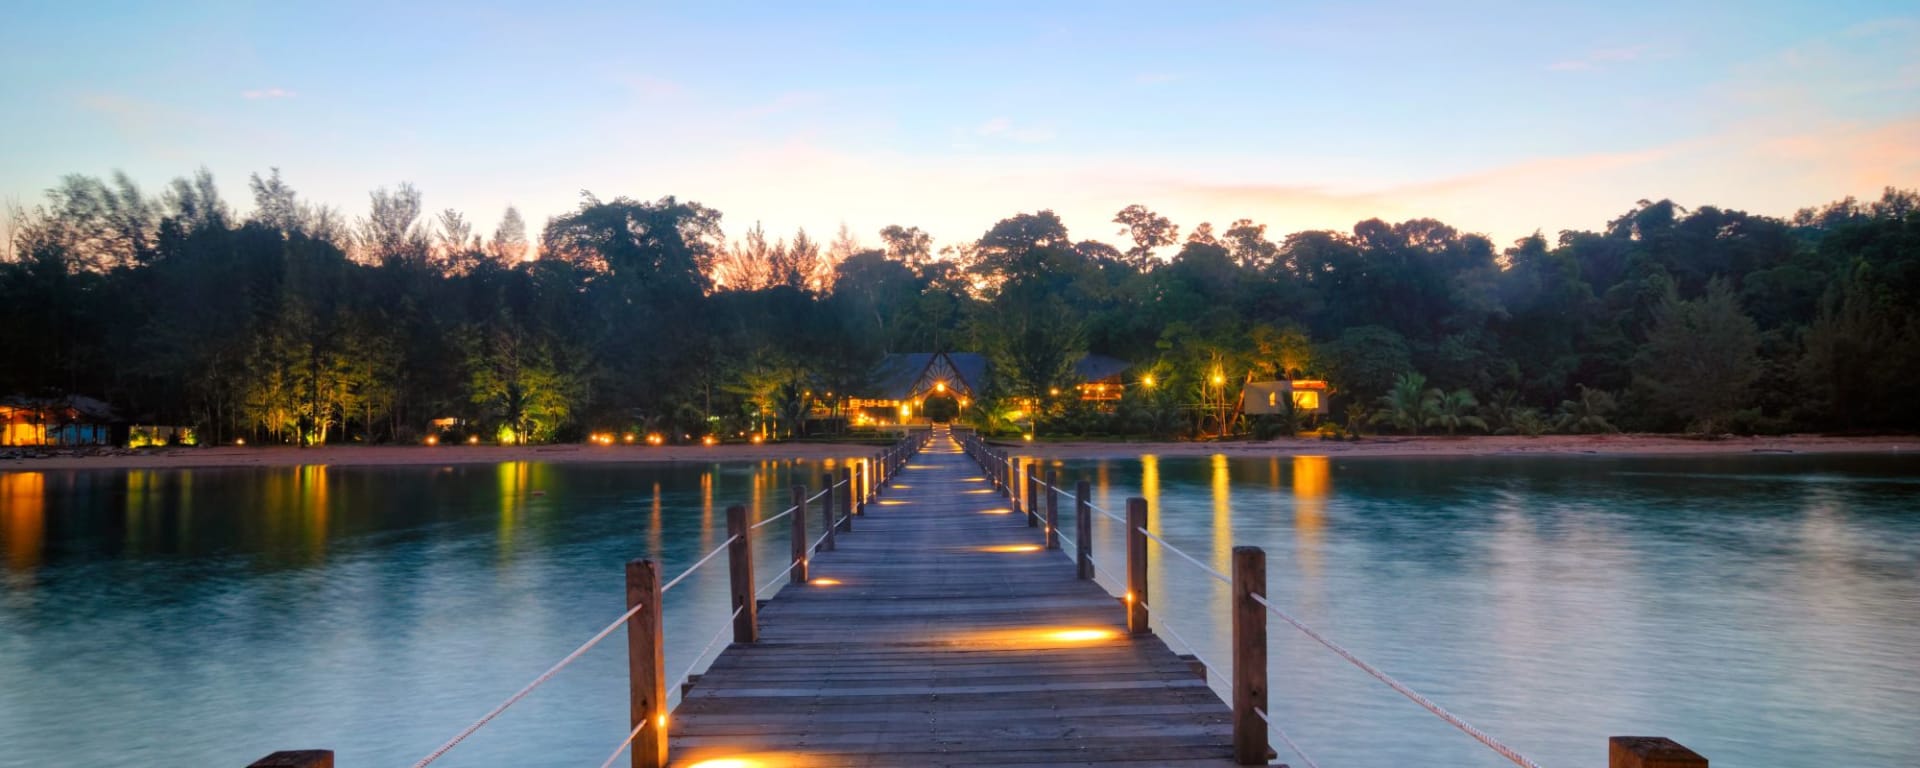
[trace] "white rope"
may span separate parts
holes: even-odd
[[[801,561],[795,560],[777,574],[774,579],[761,587],[756,592],[756,596],[762,594],[769,588],[779,583],[781,579],[786,577]]]
[[[1268,725],[1269,729],[1283,741],[1297,755],[1307,764],[1308,768],[1319,768],[1318,764],[1309,756],[1287,735],[1285,731],[1272,721],[1264,710],[1256,707],[1253,711],[1262,721]]]
[[[778,514],[758,522],[751,525],[749,529],[757,529],[774,522],[787,515],[796,511],[799,507],[795,505]]]
[[[1135,528],[1140,532],[1155,541],[1161,544],[1163,548],[1185,559],[1209,575],[1230,587],[1232,582],[1230,578],[1189,555],[1163,538],[1143,528]]]
[[[734,611],[727,621],[718,630],[669,689],[669,700],[667,711],[673,711],[675,697],[680,695],[681,688],[691,679],[695,669],[699,668],[700,663],[706,656],[733,627],[733,623],[745,609],[744,605]]]
[[[1454,715],[1380,670],[1360,659],[1344,648],[1333,642],[1259,595],[1252,595],[1253,599],[1273,614],[1411,700],[1509,760],[1525,768],[1540,768],[1536,763]]]
[[[662,587],[661,591],[663,595],[674,586],[686,578],[699,568],[723,552],[735,542],[739,540],[739,536],[735,535],[730,537],[713,550]]]
[[[828,494],[831,492],[831,488],[824,489],[810,498],[806,499],[806,503],[810,504]]]
[[[1174,637],[1183,646],[1188,649],[1195,658],[1201,662],[1206,673],[1218,680],[1231,691],[1232,683],[1218,672],[1218,667],[1201,655],[1200,650],[1177,631],[1170,619],[1162,617],[1159,622],[1161,627]],[[1154,609],[1145,601],[1140,601],[1140,605],[1151,613]]]
[[[1091,510],[1122,524],[1126,522],[1125,518],[1108,511],[1089,500],[1088,505]]]
[[[601,764],[601,768],[610,768],[628,748],[641,731],[648,725],[648,720],[642,720],[628,735],[608,758]]]
[[[423,768],[433,762],[537,688],[617,629],[643,608],[645,604],[637,604],[620,617],[524,687],[421,760],[415,763],[413,768]]]

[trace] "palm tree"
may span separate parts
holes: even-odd
[[[1473,409],[1478,406],[1478,402],[1469,390],[1462,388],[1446,394],[1442,395],[1438,389],[1428,391],[1426,399],[1430,401],[1432,412],[1423,423],[1427,426],[1444,427],[1449,435],[1453,435],[1460,426],[1472,427],[1485,431],[1488,424],[1481,418],[1473,414]]]
[[[1556,424],[1559,431],[1577,433],[1611,433],[1619,430],[1605,418],[1615,410],[1615,402],[1611,395],[1605,391],[1580,384],[1580,397],[1576,400],[1566,400],[1561,403]]]
[[[1440,396],[1438,390],[1427,390],[1425,377],[1417,372],[1411,372],[1398,376],[1390,392],[1377,399],[1381,409],[1371,416],[1371,423],[1391,425],[1394,429],[1416,434],[1422,426],[1428,424],[1436,412],[1437,402]]]

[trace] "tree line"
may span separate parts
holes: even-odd
[[[576,210],[548,219],[535,239],[512,207],[486,235],[458,211],[429,212],[413,185],[372,191],[365,215],[353,217],[301,198],[277,171],[250,177],[251,211],[236,213],[204,169],[149,196],[127,177],[68,176],[32,209],[14,208],[0,273],[0,395],[101,397],[138,422],[189,425],[214,442],[411,442],[439,432],[515,441],[573,440],[600,431],[690,436],[820,429],[818,414],[862,387],[886,352],[962,350],[987,353],[996,375],[968,415],[991,429],[1035,429],[1043,434],[1280,434],[1303,426],[1297,418],[1248,422],[1233,407],[1240,381],[1309,376],[1332,382],[1330,432],[1875,431],[1920,429],[1920,241],[1920,194],[1890,188],[1876,201],[1841,200],[1782,218],[1643,200],[1596,230],[1533,234],[1506,247],[1427,218],[1273,236],[1252,219],[1183,228],[1139,204],[1116,213],[1113,243],[1075,238],[1052,211],[1013,214],[973,240],[940,246],[915,226],[886,226],[870,246],[844,226],[832,237],[770,235],[756,224],[729,240],[717,211],[688,200],[583,197]],[[1091,351],[1133,363],[1118,407],[1098,408],[1073,396],[1075,362]]]

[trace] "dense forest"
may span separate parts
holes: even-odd
[[[1015,408],[1037,413],[1039,434],[1270,435],[1315,425],[1327,433],[1402,432],[1689,431],[1693,433],[1920,430],[1920,194],[1890,189],[1878,202],[1839,201],[1784,219],[1643,200],[1598,230],[1535,234],[1506,247],[1432,220],[1359,222],[1350,232],[1306,231],[1274,237],[1253,220],[1182,227],[1137,204],[1114,217],[1117,244],[1075,239],[1051,211],[1011,215],[973,241],[938,247],[917,227],[887,226],[870,247],[853,234],[770,236],[757,225],[728,240],[718,211],[670,196],[653,201],[585,196],[576,210],[548,220],[536,238],[512,208],[489,236],[456,211],[429,213],[411,185],[374,191],[364,217],[303,201],[277,172],[250,178],[251,212],[237,213],[204,170],[149,196],[127,178],[68,177],[32,209],[14,209],[0,267],[0,396],[104,398],[127,420],[194,426],[207,441],[417,442],[448,417],[485,440],[577,440],[598,431],[728,435],[763,426],[785,435],[805,430],[831,392],[857,392],[887,351],[980,350],[992,361],[994,390],[970,404],[973,419],[998,429]],[[1291,376],[1324,377],[1334,387],[1326,424],[1250,422],[1230,416],[1239,381]],[[1125,399],[1105,412],[1071,397],[1073,363],[1090,351],[1134,363]]]

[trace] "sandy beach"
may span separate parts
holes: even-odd
[[[1537,436],[1533,437],[1375,437],[1353,442],[1294,439],[1211,442],[999,442],[1003,446],[1024,454],[1055,458],[1123,457],[1150,454],[1165,456],[1250,456],[1333,455],[1351,457],[1441,457],[1539,455],[1737,455],[1763,453],[1912,453],[1920,449],[1920,437],[1823,437],[1819,436],[1741,437],[1710,441],[1658,435]],[[779,443],[758,445],[682,446],[601,446],[572,444],[535,446],[332,446],[320,448],[250,447],[169,448],[95,455],[49,449],[50,456],[0,460],[0,470],[38,470],[326,465],[345,466],[385,466],[483,464],[518,461],[581,463],[661,463],[843,458],[877,451],[874,445],[849,443]]]

